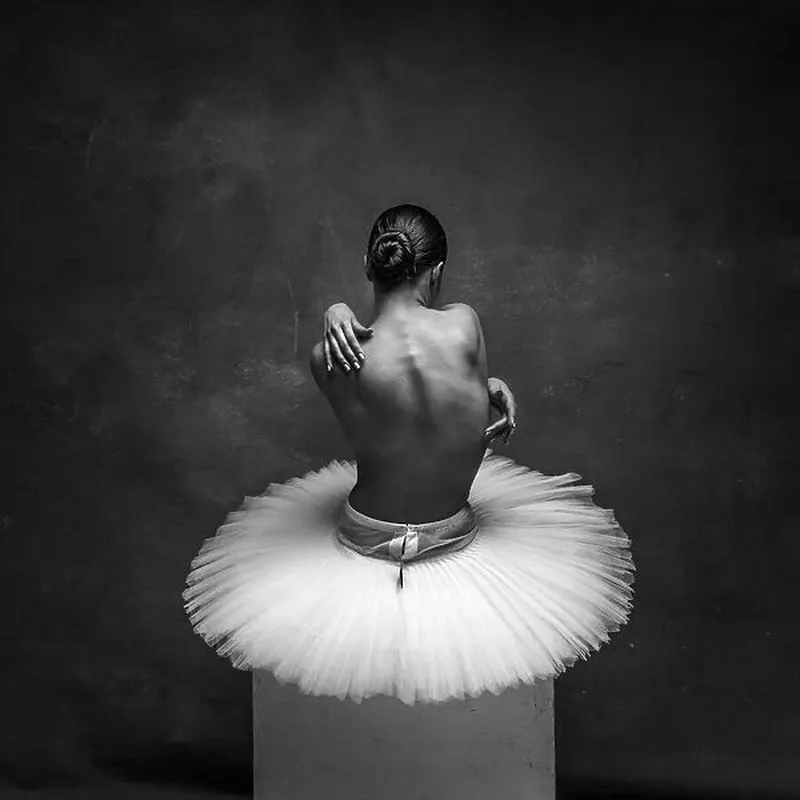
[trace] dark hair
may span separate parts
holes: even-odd
[[[388,209],[381,213],[373,225],[368,241],[367,266],[370,273],[382,288],[387,289],[409,282],[422,272],[435,266],[447,259],[447,240],[443,227],[432,213],[419,206],[404,204]]]

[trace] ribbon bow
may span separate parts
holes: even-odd
[[[413,559],[418,554],[419,548],[419,531],[411,525],[406,525],[405,532],[394,537],[389,543],[389,552],[392,558],[400,562],[398,582],[400,589],[404,589],[404,576],[403,569],[405,561]]]

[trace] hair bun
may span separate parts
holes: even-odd
[[[388,286],[406,281],[415,274],[415,252],[413,244],[407,234],[401,231],[389,230],[377,236],[373,243],[368,256],[369,268],[375,277],[383,284]]]

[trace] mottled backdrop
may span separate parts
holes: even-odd
[[[0,491],[0,796],[29,787],[76,787],[115,780],[184,785],[191,793],[248,791],[250,783],[250,684],[191,634],[180,596],[189,559],[243,496],[349,453],[309,377],[306,361],[328,303],[344,298],[363,314],[370,308],[360,260],[370,223],[383,207],[407,200],[439,214],[450,234],[447,295],[473,304],[485,320],[491,372],[509,380],[522,409],[511,456],[546,472],[577,470],[632,534],[638,568],[636,611],[629,627],[598,655],[557,682],[558,770],[562,789],[584,797],[610,792],[761,797],[782,791],[800,796],[797,613],[798,530],[796,449],[800,172],[793,117],[798,102],[798,15],[790,3],[514,3],[335,3],[276,0],[272,2],[29,5],[4,20],[2,159],[2,461]]]

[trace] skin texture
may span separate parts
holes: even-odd
[[[323,314],[323,337],[322,342],[324,365],[329,372],[335,364],[346,372],[361,369],[366,356],[359,342],[372,336],[373,330],[359,322],[347,304],[343,303],[335,303]],[[487,444],[493,442],[507,444],[515,431],[517,418],[517,407],[515,397],[505,382],[496,377],[488,377],[487,383],[490,405],[503,416],[487,428],[485,437]]]
[[[359,477],[350,498],[352,505],[365,514],[388,521],[418,523],[441,519],[458,511],[464,505],[485,451],[486,428],[490,413],[485,346],[479,319],[472,309],[459,303],[437,310],[426,306],[434,293],[425,291],[423,286],[385,296],[376,291],[377,317],[371,326],[374,334],[361,344],[366,358],[360,370],[327,369],[323,342],[313,348],[310,363],[315,380],[339,420],[356,456]]]

